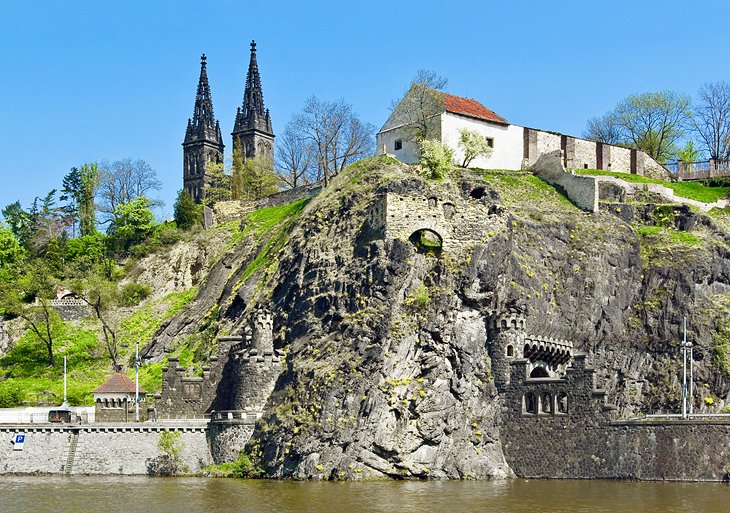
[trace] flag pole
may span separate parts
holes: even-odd
[[[135,371],[135,422],[139,422],[139,362],[139,344],[137,341],[136,348]]]

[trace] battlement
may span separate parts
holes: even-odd
[[[532,361],[544,361],[551,365],[561,365],[566,363],[571,359],[573,351],[573,342],[551,337],[535,336],[537,337],[526,336],[523,352],[524,357]]]
[[[488,319],[488,327],[490,330],[509,329],[513,329],[526,330],[527,325],[526,322],[526,315],[516,309],[511,309],[505,312],[493,311]]]

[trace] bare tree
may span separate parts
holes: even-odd
[[[110,163],[103,160],[100,166],[100,178],[98,193],[100,199],[99,210],[106,218],[104,222],[108,222],[114,218],[114,211],[119,205],[130,202],[139,196],[150,197],[151,191],[160,190],[162,185],[156,174],[155,170],[145,161],[140,159],[134,160],[127,158]],[[151,199],[153,205],[159,206],[163,203],[158,199]]]
[[[608,144],[617,144],[622,142],[622,138],[621,131],[611,113],[589,119],[586,128],[583,132],[583,137],[586,139]]]
[[[293,188],[311,181],[312,175],[316,178],[316,169],[312,170],[313,166],[315,150],[312,144],[298,132],[295,124],[290,121],[286,126],[283,134],[278,136],[277,140],[276,163],[277,172],[282,182],[287,186]]]
[[[373,136],[375,129],[371,124],[362,122],[352,110],[352,106],[341,100],[334,102],[321,101],[313,95],[308,100],[302,113],[295,116],[292,121],[295,132],[303,141],[314,149],[314,159],[317,169],[317,180],[324,180],[324,186],[328,185],[329,179],[358,158],[372,154],[374,145]]]
[[[404,94],[400,99],[394,101],[391,106],[392,114],[384,128],[399,126],[404,126],[413,140],[417,142],[427,139],[434,139],[438,137],[439,123],[438,116],[443,110],[444,102],[443,91],[449,81],[445,78],[440,76],[433,71],[421,69],[417,73]]]
[[[698,101],[692,110],[690,118],[690,126],[702,142],[705,150],[709,153],[710,158],[723,161],[730,159],[730,84],[724,81],[713,83],[705,83],[698,92]]]

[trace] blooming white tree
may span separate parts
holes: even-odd
[[[464,150],[464,158],[462,166],[467,167],[476,158],[480,156],[491,157],[493,150],[489,143],[489,139],[475,131],[471,131],[465,128],[460,130],[460,135],[459,144]]]

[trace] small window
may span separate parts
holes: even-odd
[[[400,139],[394,141],[394,150],[401,150],[402,148],[402,140]]]
[[[532,414],[538,414],[537,406],[537,402],[535,396],[531,393],[527,393],[524,397],[524,409],[525,413]]]
[[[494,148],[494,139],[492,138],[487,138],[487,144],[490,148]]]
[[[506,348],[506,356],[509,357],[514,357],[514,348],[512,345],[508,345]]]

